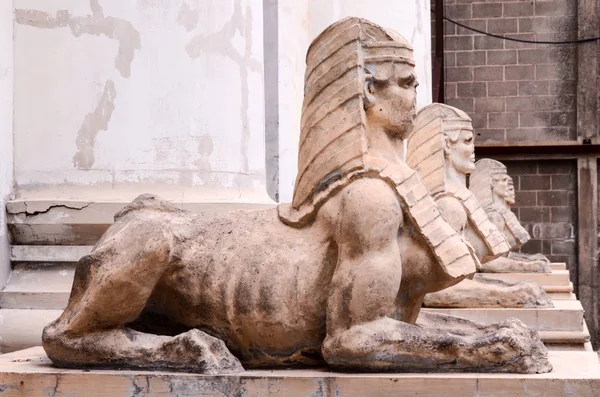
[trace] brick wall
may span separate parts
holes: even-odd
[[[531,240],[522,247],[521,252],[530,253],[544,253],[552,262],[566,262],[574,282],[577,272],[577,253],[576,242],[577,218],[576,174],[577,170],[576,160],[560,160],[556,161],[503,161],[514,180],[516,193],[516,203],[512,209],[531,236]]]
[[[511,141],[556,141],[576,139],[576,45],[546,45],[513,42],[478,34],[446,21],[445,28],[446,103],[462,109],[471,115],[478,135],[479,143]],[[446,0],[446,16],[472,27],[492,33],[530,40],[558,41],[577,38],[577,2],[562,0],[508,1],[492,0],[484,1],[460,0]]]

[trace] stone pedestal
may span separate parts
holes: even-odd
[[[445,374],[432,373],[422,374],[372,374],[338,373],[325,370],[276,370],[247,371],[236,375],[210,376],[182,373],[103,370],[86,371],[57,369],[51,366],[41,347],[33,348],[0,356],[0,391],[7,396],[26,396],[30,397],[67,395],[104,396],[116,397],[125,396],[234,396],[239,397],[262,396],[337,396],[341,397],[360,396],[398,396],[417,395],[425,397],[432,396],[508,396],[513,397],[546,395],[560,397],[566,396],[593,397],[600,395],[600,364],[595,352],[550,351],[549,355],[554,369],[551,373],[536,375],[510,374],[479,374],[475,373]]]

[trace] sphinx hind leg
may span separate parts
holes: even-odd
[[[240,362],[228,351],[223,342],[195,329],[173,337],[138,332],[126,327],[142,312],[157,283],[168,270],[172,243],[171,233],[159,223],[150,221],[141,216],[135,215],[114,223],[90,255],[81,259],[77,267],[72,293],[66,309],[60,317],[43,330],[43,346],[50,359],[57,365],[66,367],[105,366],[131,367],[148,369],[162,368],[211,373],[241,370]]]

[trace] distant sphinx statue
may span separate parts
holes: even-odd
[[[308,49],[297,183],[292,203],[265,210],[191,214],[150,195],[141,196],[115,215],[115,221],[89,254],[79,261],[68,306],[62,315],[43,330],[43,347],[55,365],[68,367],[111,366],[217,373],[239,371],[244,368],[322,365],[359,371],[411,371],[550,372],[547,352],[537,333],[515,319],[487,326],[448,316],[421,316],[421,326],[415,325],[424,294],[452,286],[474,273],[479,263],[472,250],[445,220],[416,173],[402,161],[403,138],[412,130],[415,111],[416,82],[412,49],[401,35],[362,19],[348,18],[329,26]]]
[[[412,168],[416,170],[438,205],[444,217],[474,248],[483,266],[488,262],[508,253],[510,246],[504,235],[491,221],[475,195],[471,193],[467,187],[467,175],[475,170],[474,137],[471,121],[468,115],[459,109],[447,105],[434,103],[423,108],[418,112],[414,129],[408,138],[406,162]],[[447,289],[426,295],[424,305],[430,307],[553,307],[551,300],[540,286],[532,282],[509,283],[481,278],[473,280],[467,279]]]
[[[530,235],[522,226],[515,215],[510,210],[510,206],[515,203],[514,185],[510,176],[508,176],[506,166],[497,160],[483,159],[476,162],[475,171],[471,174],[470,189],[479,200],[494,224],[504,233],[512,249],[519,249],[530,239]],[[540,254],[530,255],[512,252],[506,255],[482,265],[481,271],[498,273],[507,272],[551,272],[550,264],[547,258]]]

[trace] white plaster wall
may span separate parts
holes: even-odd
[[[15,181],[20,192],[51,186],[82,186],[103,184],[113,188],[134,184],[167,185],[177,189],[199,187],[231,190],[240,195],[246,191],[265,192],[262,0],[131,0],[14,0],[15,14],[15,103]]]
[[[305,53],[311,41],[330,24],[344,17],[353,16],[366,18],[382,26],[393,29],[403,35],[414,47],[416,64],[416,71],[420,84],[418,88],[417,106],[421,107],[431,103],[431,53],[430,0],[327,0],[279,0],[279,132],[279,201],[291,201],[297,168],[297,157],[305,64]]]
[[[12,131],[13,123],[12,115],[13,111],[13,11],[12,0],[5,0],[0,2],[0,289],[4,286],[10,272],[10,264],[8,232],[6,228],[6,220],[5,203],[12,193],[13,181],[13,135]]]

